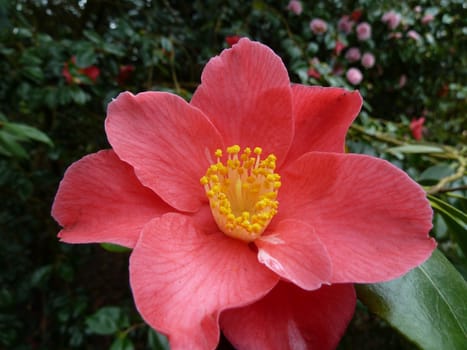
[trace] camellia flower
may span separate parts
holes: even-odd
[[[371,26],[370,24],[366,22],[362,22],[356,27],[356,31],[358,40],[363,41],[368,40],[371,36]]]
[[[347,80],[353,85],[357,85],[360,84],[363,78],[362,72],[357,68],[351,68],[347,70],[346,75]]]
[[[288,5],[287,8],[289,10],[293,13],[297,15],[299,15],[302,13],[302,9],[303,10],[301,1],[295,0],[291,0]]]
[[[392,10],[383,14],[382,18],[382,22],[386,23],[389,29],[393,30],[394,29],[398,26],[401,20],[401,15]]]
[[[346,51],[345,58],[351,63],[359,61],[361,57],[361,53],[359,49],[356,47],[351,47]]]
[[[76,66],[76,58],[74,55],[67,63],[66,61],[62,70],[62,74],[68,84],[84,84],[86,78],[90,79],[91,82],[95,82],[100,74],[100,69],[93,65],[85,68],[80,68]]]
[[[414,139],[418,141],[422,139],[423,137],[423,131],[424,127],[423,126],[425,122],[425,118],[423,117],[419,117],[421,118],[415,118],[410,122],[410,126],[411,133]]]
[[[363,67],[368,69],[373,67],[375,63],[375,58],[373,54],[369,52],[367,52],[363,54],[361,61],[361,63]]]
[[[370,156],[344,153],[345,133],[361,108],[361,94],[342,89],[290,84],[287,71],[280,58],[264,45],[244,39],[210,60],[202,73],[201,82],[190,103],[175,95],[164,92],[122,93],[109,104],[105,128],[112,149],[89,155],[69,167],[61,183],[52,208],[53,217],[64,227],[58,235],[62,241],[70,243],[108,242],[133,248],[130,259],[130,283],[137,308],[147,323],[168,336],[172,349],[215,349],[221,331],[236,348],[278,349],[301,348],[331,349],[336,346],[353,314],[356,300],[352,282],[372,283],[396,278],[427,259],[436,245],[429,235],[432,212],[423,190],[402,171],[385,161]]]
[[[310,28],[313,33],[318,35],[321,34],[325,33],[327,30],[327,23],[323,20],[319,18],[314,18],[310,23]]]

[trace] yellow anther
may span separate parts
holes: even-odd
[[[214,153],[217,158],[217,162],[208,168],[205,176],[200,179],[200,183],[205,187],[206,194],[209,199],[213,216],[218,226],[226,235],[248,242],[253,241],[261,235],[277,212],[278,205],[277,192],[280,185],[280,176],[274,172],[276,164],[276,156],[269,155],[261,161],[262,148],[256,147],[252,150],[256,157],[249,157],[252,153],[251,148],[247,147],[241,151],[240,145],[234,145],[226,148],[227,156],[223,159],[223,150],[217,149]]]

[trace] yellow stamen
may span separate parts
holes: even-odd
[[[238,144],[226,148],[227,158],[222,162],[223,151],[218,148],[214,153],[217,159],[217,163],[210,166],[207,170],[205,175],[199,180],[205,189],[215,221],[222,232],[231,237],[248,242],[253,241],[261,235],[277,212],[278,208],[277,193],[281,185],[280,176],[274,172],[276,165],[276,157],[272,154],[261,160],[262,148],[256,147],[252,150],[247,146],[240,155],[241,148]]]

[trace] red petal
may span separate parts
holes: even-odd
[[[269,235],[264,235],[259,239],[254,242],[258,248],[258,260],[264,264],[279,275],[304,289],[309,290],[317,289],[324,283],[329,282],[331,275],[331,263],[326,250],[311,226],[303,222],[294,220],[284,220],[271,230]]]
[[[324,286],[315,291],[305,291],[289,283],[280,282],[267,296],[252,305],[241,308],[224,311],[221,315],[220,321],[223,332],[236,349],[276,349],[280,350],[305,349],[317,349],[321,350],[332,349],[336,347],[353,315],[356,302],[355,290],[352,285],[340,285]]]
[[[295,137],[290,151],[287,157],[288,162],[307,152],[314,151],[343,152],[345,144],[345,137],[349,127],[358,114],[362,104],[362,98],[358,91],[351,92],[344,89],[331,87],[332,88],[300,85],[292,85],[293,104],[295,121]]]
[[[137,308],[147,323],[156,329],[168,335],[172,349],[213,349],[218,342],[219,332],[218,320],[219,312],[226,308],[242,306],[264,296],[278,282],[278,277],[258,262],[255,253],[243,242],[229,238],[217,231],[214,221],[209,227],[203,227],[203,232],[195,226],[189,217],[178,214],[168,214],[150,222],[145,228],[130,258],[130,280]]]
[[[223,146],[220,136],[208,119],[198,110],[191,106],[178,96],[167,93],[157,92],[147,92],[136,95],[127,92],[119,95],[114,101],[109,104],[106,125],[106,130],[109,141],[120,158],[133,166],[137,176],[144,185],[152,189],[169,204],[177,209],[185,211],[196,211],[206,198],[204,190],[198,181],[205,173],[208,166],[214,162],[213,154],[216,149]]]
[[[61,240],[68,243],[83,243],[104,242],[113,243],[132,248],[135,244],[144,225],[152,219],[173,209],[169,207],[151,191],[141,185],[130,166],[119,159],[112,150],[108,150],[89,155],[71,165],[66,172],[60,185],[52,207],[52,215],[63,228],[59,234]]]
[[[386,161],[364,155],[321,153],[316,152],[304,155],[282,172],[282,186],[279,192],[280,208],[275,220],[295,218],[307,222],[314,227],[316,233],[326,248],[332,260],[333,274],[332,282],[360,282],[369,283],[385,281],[400,276],[426,260],[437,244],[427,235],[431,227],[432,211],[421,187],[400,170]]]
[[[292,105],[290,84],[287,71],[280,58],[269,48],[259,43],[243,38],[231,49],[225,50],[218,56],[211,59],[206,66],[201,77],[202,83],[198,88],[193,96],[191,104],[201,109],[212,121],[223,137],[226,145],[238,144],[242,147],[262,147],[266,153],[274,153],[279,161],[283,160],[292,140],[293,134]]]

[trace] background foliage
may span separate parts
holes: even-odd
[[[447,264],[453,285],[444,280],[433,289],[451,288],[457,293],[465,293],[466,259],[466,182],[465,172],[467,43],[466,5],[463,0],[375,1],[371,0],[304,2],[302,13],[294,13],[285,1],[219,1],[83,0],[77,1],[55,0],[0,0],[0,189],[1,210],[0,219],[0,348],[17,349],[164,349],[167,345],[165,339],[145,326],[136,312],[130,295],[127,267],[128,252],[115,254],[94,245],[72,246],[58,243],[55,235],[59,229],[50,216],[50,209],[56,189],[66,167],[84,155],[108,146],[103,128],[107,103],[121,91],[167,90],[189,98],[199,82],[201,69],[209,58],[229,46],[226,37],[246,36],[269,45],[283,58],[293,81],[308,84],[332,85],[359,89],[365,98],[364,110],[349,134],[348,147],[350,151],[375,155],[389,160],[405,170],[431,193],[430,200],[436,212],[433,233],[450,262],[441,260],[440,264]],[[378,306],[395,301],[384,296],[394,285],[360,286],[357,313],[339,349],[413,349],[424,344],[403,330],[399,319],[390,319]],[[373,54],[376,63],[366,69],[360,59],[350,63],[346,55],[350,47]],[[391,9],[401,16],[397,28],[391,29],[381,19]],[[321,17],[327,24],[327,31],[318,35],[310,29],[310,20]],[[421,117],[426,118],[421,128],[423,139],[416,142],[410,122]],[[371,26],[371,38],[359,40],[355,27],[364,22]],[[355,24],[350,34],[339,30],[339,20],[346,14]],[[360,83],[352,84],[345,74],[349,68],[358,68],[363,76]],[[437,261],[405,279],[417,289],[417,276]],[[465,318],[458,321],[460,339]],[[219,347],[230,348],[224,339]]]

